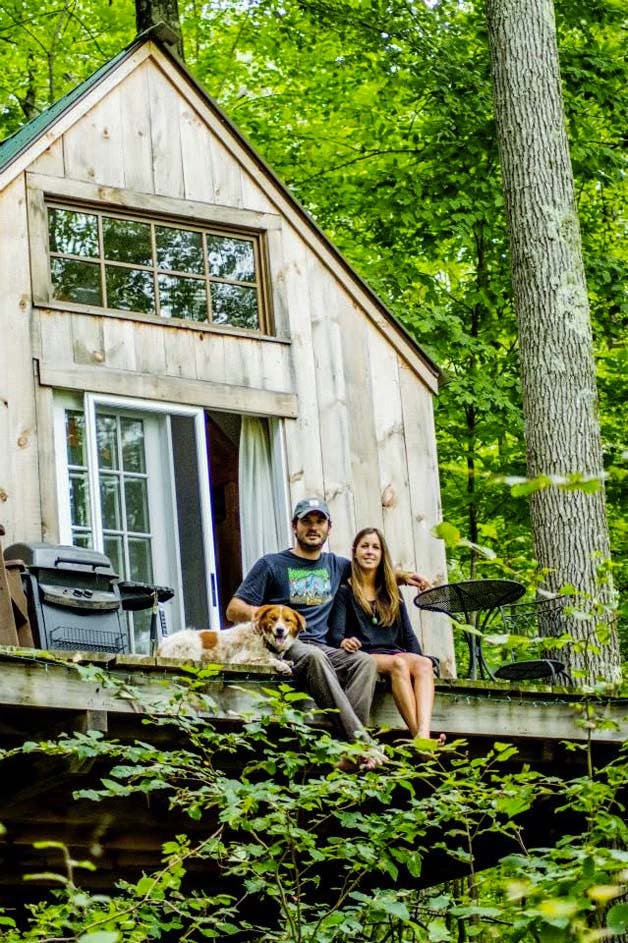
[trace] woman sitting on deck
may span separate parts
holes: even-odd
[[[390,676],[393,699],[413,738],[429,739],[434,696],[434,678],[432,661],[423,655],[417,638],[412,628],[405,605],[400,596],[389,552],[383,535],[377,528],[364,528],[355,537],[352,548],[350,584],[341,585],[336,595],[328,624],[328,643],[350,652],[362,650],[375,658],[379,674]],[[438,740],[442,744],[446,738],[442,733]]]

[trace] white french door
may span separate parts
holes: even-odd
[[[186,626],[220,628],[204,412],[200,409],[86,393],[82,397],[58,396],[55,414],[57,448],[60,533],[62,542],[95,549],[107,554],[119,575],[126,580],[173,587],[176,596],[166,605],[170,632]],[[149,651],[148,629],[150,612],[137,612],[130,616],[135,651]]]

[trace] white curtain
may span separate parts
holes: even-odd
[[[255,417],[243,416],[241,424],[239,464],[239,494],[243,573],[246,574],[259,557],[267,553],[276,552],[284,548],[281,542],[281,528],[277,524],[275,487],[272,474],[271,451],[266,421]]]

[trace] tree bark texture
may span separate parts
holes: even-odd
[[[553,0],[486,0],[493,79],[494,104],[510,239],[513,291],[519,331],[528,475],[564,476],[574,473],[601,477],[603,469],[591,326],[577,210],[562,99]],[[547,587],[554,591],[573,584],[579,592],[601,600],[610,611],[613,593],[610,581],[599,583],[598,567],[611,556],[603,486],[595,493],[551,487],[535,492],[530,503],[535,551],[540,566],[548,570]],[[618,679],[620,668],[618,640],[612,619],[605,613],[603,627],[598,620],[569,620],[568,630],[578,642],[567,654],[570,669],[584,672],[589,682],[597,677]],[[600,648],[597,641],[596,626],[607,640]]]
[[[174,52],[183,63],[184,59],[184,51],[178,4],[178,0],[135,0],[136,22],[137,33],[141,33],[160,23],[164,23],[174,32],[172,47]]]

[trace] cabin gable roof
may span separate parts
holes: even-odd
[[[268,194],[283,215],[289,215],[310,247],[320,256],[358,304],[367,314],[431,391],[436,393],[440,372],[437,366],[355,270],[228,117],[173,53],[170,45],[171,31],[161,24],[136,37],[128,46],[84,81],[0,144],[0,191],[24,170],[91,107],[115,84],[145,59],[152,56],[158,65],[183,79],[177,86],[184,95],[187,86],[193,96],[197,94],[204,109],[208,109],[224,131],[224,141],[233,156],[241,161],[244,155],[258,172],[258,183],[266,186]]]

